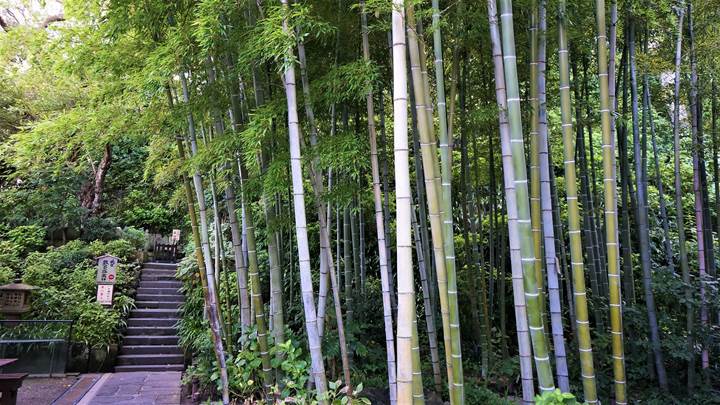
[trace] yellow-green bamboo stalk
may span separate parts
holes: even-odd
[[[443,239],[448,287],[448,302],[450,317],[451,350],[453,378],[450,388],[451,392],[451,400],[464,402],[463,372],[462,363],[460,326],[457,285],[457,274],[456,270],[452,207],[452,142],[448,134],[443,65],[439,2],[438,0],[433,0],[432,4],[433,14],[433,38],[434,58],[439,125],[439,140],[441,163],[441,208],[443,228]],[[425,95],[429,99],[429,91]]]
[[[534,270],[539,296],[541,315],[544,322],[545,318],[544,291],[544,279],[542,269],[542,227],[540,192],[541,188],[540,175],[539,127],[540,123],[540,106],[538,90],[539,63],[538,58],[538,30],[539,12],[537,0],[533,0],[531,6],[530,45],[530,93],[531,115],[529,139],[530,143],[529,155],[530,159],[529,171],[530,175],[530,198],[531,224],[534,255],[535,255]]]
[[[447,263],[445,258],[441,205],[440,173],[434,140],[431,131],[432,120],[427,115],[427,110],[425,104],[426,96],[421,69],[419,45],[415,29],[414,11],[410,3],[407,7],[407,27],[408,47],[410,56],[413,90],[416,102],[416,110],[418,118],[418,130],[420,137],[421,149],[429,215],[430,219],[433,250],[435,261],[443,327],[443,332],[448,382],[451,393],[451,402],[460,400],[461,404],[463,399],[453,395],[456,391],[454,383],[455,378],[452,348],[452,338],[448,293]]]
[[[507,92],[508,115],[510,128],[512,161],[514,170],[514,183],[517,200],[517,212],[518,216],[517,227],[521,253],[523,270],[524,291],[527,305],[527,314],[538,377],[540,392],[549,392],[555,389],[541,313],[539,295],[535,278],[534,267],[535,262],[528,196],[527,176],[521,118],[519,88],[518,83],[513,23],[512,0],[500,0],[502,28],[503,58]]]
[[[574,303],[576,319],[577,338],[584,396],[584,400],[590,404],[598,403],[597,396],[595,374],[592,351],[586,292],[579,209],[578,201],[575,159],[575,137],[572,126],[572,109],[570,93],[570,79],[567,36],[566,27],[566,0],[560,0],[558,16],[559,79],[562,128],[564,151],[565,184],[568,209],[568,223],[573,284]]]
[[[598,33],[597,37],[598,55],[598,72],[600,87],[600,107],[602,138],[604,185],[604,197],[607,263],[609,286],[609,297],[615,396],[616,404],[623,405],[627,403],[622,316],[621,279],[619,265],[617,213],[617,196],[615,172],[615,148],[611,132],[611,117],[609,93],[608,72],[607,42],[605,20],[605,0],[596,0],[596,16]]]

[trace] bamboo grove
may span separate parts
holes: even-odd
[[[341,394],[359,404],[370,396],[381,404],[488,403],[487,390],[526,404],[568,393],[587,403],[709,403],[718,388],[719,312],[716,253],[720,240],[720,184],[717,93],[720,4],[714,0],[611,1],[521,0],[400,0],[162,1],[108,0],[90,5],[75,0],[65,5],[68,24],[58,34],[90,45],[64,49],[66,59],[77,58],[72,73],[86,78],[107,75],[111,90],[91,101],[102,104],[110,97],[126,97],[136,104],[125,113],[144,125],[149,154],[146,170],[175,189],[172,203],[182,207],[194,283],[202,290],[203,334],[208,340],[213,386],[209,395],[228,403],[234,400],[282,402],[288,385],[288,343],[307,355],[306,386],[318,403],[330,403]],[[252,367],[240,361],[248,350],[258,356]],[[237,389],[253,379],[257,390]],[[20,34],[4,27],[4,38]]]

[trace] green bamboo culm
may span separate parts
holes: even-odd
[[[412,332],[411,338],[412,350],[412,387],[413,405],[422,405],[425,403],[421,368],[422,364],[419,346],[419,342],[417,320],[417,314],[413,313]]]
[[[570,93],[568,42],[566,28],[566,0],[560,0],[558,14],[559,81],[564,158],[566,196],[568,207],[568,223],[570,247],[574,302],[576,318],[577,338],[584,396],[584,400],[591,405],[598,402],[590,332],[584,268],[577,186],[575,159],[575,139],[572,126],[572,109]]]
[[[444,80],[444,73],[441,36],[439,0],[432,0],[433,16],[432,20],[434,47],[434,58],[439,125],[439,136],[441,175],[441,208],[443,228],[443,245],[446,263],[448,304],[450,315],[450,324],[452,367],[453,378],[450,388],[452,404],[464,404],[464,392],[461,347],[460,325],[458,301],[457,282],[453,228],[452,201],[452,150],[448,134]]]
[[[414,10],[411,3],[406,6],[407,18],[407,26],[408,50],[411,68],[412,90],[415,98],[418,127],[428,210],[431,228],[432,249],[435,262],[442,323],[448,383],[450,390],[450,400],[453,405],[462,403],[462,389],[459,396],[457,386],[453,383],[456,378],[456,374],[453,347],[453,331],[457,332],[459,340],[459,329],[453,329],[451,325],[451,317],[449,301],[449,280],[447,268],[442,220],[443,216],[441,200],[442,196],[440,177],[440,170],[437,157],[436,141],[432,132],[432,117],[428,113],[425,103],[426,97],[421,70],[420,53],[420,48],[415,27]]]
[[[617,196],[615,172],[615,149],[611,131],[611,117],[609,93],[607,45],[605,9],[605,0],[596,0],[596,5],[598,60],[598,72],[600,87],[600,107],[602,138],[604,185],[604,197],[607,262],[609,289],[610,320],[611,326],[615,400],[618,405],[623,405],[627,403],[622,315],[621,279],[619,265],[617,203]]]
[[[527,175],[521,118],[520,102],[515,49],[512,6],[512,0],[501,0],[500,4],[502,28],[502,37],[504,68],[507,91],[508,116],[510,128],[512,161],[515,174],[514,183],[517,199],[518,221],[518,232],[520,240],[524,286],[527,308],[527,313],[540,391],[545,392],[554,391],[555,387],[541,313],[539,295],[534,272],[534,266],[535,262],[528,195]]]
[[[540,106],[538,82],[539,77],[538,42],[539,9],[537,0],[533,0],[531,6],[530,45],[530,93],[531,115],[529,138],[530,144],[529,156],[530,160],[529,170],[530,174],[530,199],[531,225],[534,255],[534,261],[533,265],[537,288],[540,293],[539,297],[541,316],[545,324],[545,313],[544,282],[542,260],[542,229],[540,191],[541,187],[540,176],[540,153],[539,138],[540,116]]]
[[[254,316],[257,329],[257,338],[262,364],[262,376],[265,389],[270,392],[273,383],[271,362],[269,354],[268,335],[268,329],[266,320],[262,295],[261,278],[260,280],[257,252],[257,245],[255,235],[255,229],[252,210],[247,209],[246,193],[241,192],[241,203],[246,213],[245,218],[248,261],[248,272],[251,298],[256,309]],[[242,164],[239,166],[244,179],[246,171]]]

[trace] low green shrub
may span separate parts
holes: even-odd
[[[23,256],[32,251],[38,250],[44,247],[46,233],[45,228],[38,225],[27,225],[23,226],[19,226],[9,230],[5,235],[5,239],[15,245],[18,250],[19,248],[18,255]]]
[[[90,244],[80,241],[72,241],[57,248],[52,248],[43,253],[37,252],[31,253],[26,260],[23,275],[23,282],[39,287],[33,294],[32,311],[29,316],[36,319],[75,319],[73,342],[81,342],[91,347],[104,346],[118,342],[119,333],[125,325],[125,319],[135,302],[131,297],[137,284],[140,266],[132,261],[135,250],[131,243],[125,240],[115,240],[109,242],[95,241]],[[96,266],[95,257],[101,255],[97,252],[114,254],[123,260],[118,268],[113,307],[107,309],[95,301],[96,289]]]
[[[2,285],[10,283],[14,280],[15,276],[15,272],[11,269],[7,267],[0,267],[0,285]]]
[[[12,280],[16,277],[16,272],[20,267],[22,261],[20,256],[18,247],[10,241],[2,240],[0,243],[0,278]]]
[[[139,250],[144,249],[146,242],[146,235],[144,230],[132,227],[127,227],[122,230],[122,234],[121,238],[131,243],[135,248]]]
[[[83,222],[81,239],[84,241],[89,242],[97,240],[107,241],[115,239],[120,236],[117,230],[117,225],[114,220],[109,218],[95,217],[90,217]]]
[[[578,404],[578,403],[574,395],[570,393],[563,393],[560,389],[556,389],[553,391],[545,392],[540,395],[536,395],[534,399],[537,405],[574,405]]]
[[[137,249],[133,245],[130,241],[122,239],[118,239],[105,242],[97,240],[90,243],[89,248],[93,255],[96,257],[106,254],[110,254],[119,258],[124,263],[134,260]]]
[[[511,405],[515,402],[503,398],[496,393],[481,385],[475,384],[466,384],[465,394],[466,400],[468,404],[476,404],[499,405]]]

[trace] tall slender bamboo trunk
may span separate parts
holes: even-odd
[[[200,226],[201,248],[204,261],[205,271],[212,271],[213,268],[211,258],[209,239],[209,230],[207,218],[207,205],[204,193],[202,178],[199,170],[195,169],[193,173],[193,184],[196,198],[198,202],[198,212],[200,220]],[[196,135],[196,130],[193,115],[189,112],[187,116],[188,126],[188,132],[190,143],[192,157],[198,153],[198,149]],[[189,104],[189,95],[185,73],[181,72],[180,77],[181,83],[183,90],[183,100],[185,104]],[[247,288],[245,285],[245,293],[247,294]],[[217,302],[217,296],[215,293],[215,299]]]
[[[701,177],[701,164],[699,138],[700,108],[698,101],[698,81],[697,64],[695,50],[695,42],[692,15],[692,1],[687,3],[688,40],[689,44],[691,77],[690,82],[690,106],[692,145],[693,175],[693,186],[695,197],[695,207],[698,251],[698,266],[700,282],[700,321],[703,326],[707,326],[709,317],[705,294],[707,278],[705,236],[704,238],[703,193],[703,183]],[[703,373],[707,376],[709,369],[709,354],[707,342],[702,342],[701,365]]]
[[[639,124],[639,110],[637,74],[635,59],[635,31],[636,25],[633,18],[630,23],[628,40],[629,48],[629,58],[631,81],[632,114],[634,157],[638,206],[638,218],[637,216],[639,242],[645,299],[652,349],[655,362],[655,368],[661,390],[668,391],[668,385],[661,346],[652,282],[650,249],[647,206],[646,201],[646,189],[643,181],[645,169],[644,164],[645,160],[641,157],[641,146]],[[645,123],[645,116],[642,121]],[[642,129],[645,131],[645,124]]]
[[[194,251],[203,292],[204,306],[205,312],[208,316],[211,328],[211,334],[215,356],[220,369],[220,376],[222,388],[222,396],[223,404],[229,404],[229,387],[228,376],[222,339],[220,335],[220,324],[217,309],[217,302],[211,296],[211,292],[207,277],[206,265],[207,261],[203,253],[203,248],[201,234],[198,224],[196,214],[194,200],[192,193],[190,182],[187,176],[183,174],[183,183],[186,202],[190,219],[194,245]],[[176,143],[180,160],[183,166],[186,159],[183,141],[180,137],[176,137]],[[188,117],[188,130],[194,132],[194,122],[191,114],[189,112]],[[169,86],[167,88],[169,107],[173,109],[173,101]],[[200,177],[199,172],[196,170],[192,178]],[[199,203],[199,208],[205,208],[204,201]],[[184,77],[184,73],[181,73],[181,77]],[[201,180],[199,185],[202,186]]]
[[[439,133],[441,189],[441,212],[443,227],[443,239],[448,285],[448,302],[450,317],[451,348],[453,367],[453,378],[450,390],[453,403],[464,403],[464,392],[461,349],[460,326],[460,310],[458,304],[458,294],[453,228],[452,201],[452,146],[453,140],[449,138],[446,107],[440,17],[439,0],[432,0],[432,6],[433,14],[432,19],[434,50],[434,60],[439,128]],[[425,95],[429,100],[430,94],[427,90]],[[430,128],[432,133],[432,114],[430,114],[431,124]]]
[[[392,263],[392,248],[391,250],[392,241],[390,227],[390,215],[389,200],[390,190],[388,177],[388,160],[386,148],[387,141],[385,132],[386,130],[385,125],[384,92],[381,90],[381,101],[379,105],[380,111],[380,117],[381,133],[380,158],[382,162],[381,168],[381,172],[383,196],[383,215],[385,234],[388,283],[389,288],[391,308],[393,309],[392,313],[396,315],[397,309],[397,303],[394,286],[394,275]]]
[[[385,221],[382,203],[382,192],[380,182],[380,176],[374,106],[373,93],[372,87],[366,97],[367,115],[371,160],[371,170],[373,190],[373,198],[377,236],[379,269],[380,273],[383,307],[383,315],[385,332],[388,379],[391,405],[397,403],[397,391],[395,350],[390,290],[385,227]],[[366,62],[370,62],[370,54],[368,33],[367,16],[364,0],[361,0],[361,19],[363,58]]]
[[[619,130],[617,132],[617,141],[619,145],[621,187],[622,221],[620,225],[623,231],[621,235],[622,274],[624,278],[624,286],[627,301],[634,305],[636,296],[635,292],[634,271],[632,253],[632,229],[631,212],[635,213],[632,192],[632,185],[630,179],[630,160],[627,153],[627,139],[628,129],[626,124],[627,120],[626,118],[628,107],[628,93],[629,89],[628,82],[629,70],[627,41],[625,41],[622,58],[621,65],[622,74],[620,83],[622,84],[622,118]]]
[[[522,263],[524,292],[527,305],[527,313],[536,367],[537,367],[539,386],[541,392],[553,391],[555,388],[543,323],[540,296],[534,273],[534,254],[528,193],[527,176],[522,128],[519,90],[518,83],[513,22],[512,0],[501,0],[502,41],[505,78],[507,90],[507,103],[511,153],[514,176],[512,179],[515,189],[517,205],[517,232],[515,236],[519,239],[520,251]]]
[[[287,101],[289,141],[290,146],[293,200],[301,286],[306,330],[311,358],[311,369],[317,392],[320,396],[327,391],[327,386],[321,344],[318,332],[311,271],[305,210],[305,202],[302,177],[302,161],[300,149],[300,130],[297,111],[296,88],[294,64],[290,55],[293,49],[289,48],[286,55],[285,68],[283,76]],[[283,21],[283,30],[287,36],[291,34],[287,16]],[[283,7],[287,10],[287,0],[281,0]],[[328,401],[320,401],[324,404]]]
[[[717,95],[717,88],[716,77],[713,75],[711,86],[711,124],[712,148],[713,160],[712,164],[713,168],[713,177],[715,192],[715,211],[717,228],[716,230],[718,239],[720,237],[720,164],[718,158],[718,144],[720,140],[718,140],[718,133],[717,118],[718,114]],[[714,268],[710,268],[714,276],[715,274]]]
[[[596,209],[597,187],[594,152],[593,125],[594,116],[590,100],[590,92],[588,86],[588,80],[589,76],[587,62],[588,58],[582,56],[583,80],[583,93],[585,100],[585,107],[586,111],[585,118],[578,127],[583,136],[582,144],[580,150],[583,155],[582,161],[583,166],[582,170],[587,208],[587,228],[590,235],[590,247],[592,250],[591,256],[593,257],[594,278],[598,281],[597,290],[598,298],[606,296],[608,292],[607,283],[607,278],[604,266],[604,250],[601,246],[603,239],[601,235],[601,227],[597,225],[600,221],[595,219],[599,214]],[[587,147],[585,143],[584,133],[582,133],[583,127],[587,127]],[[586,150],[588,153],[585,157]]]
[[[499,130],[501,148],[507,216],[508,236],[512,274],[512,282],[520,365],[520,373],[522,388],[523,404],[534,404],[534,387],[531,356],[531,346],[528,326],[527,311],[524,292],[522,262],[518,234],[516,194],[514,184],[514,168],[512,162],[510,129],[508,121],[508,106],[504,72],[503,52],[501,48],[500,32],[498,24],[497,8],[495,0],[487,0],[489,26],[494,70],[496,101],[498,108]]]
[[[451,324],[451,311],[449,301],[449,282],[444,240],[443,226],[442,222],[443,216],[441,200],[442,192],[440,185],[440,170],[437,158],[436,150],[431,128],[432,120],[425,103],[426,97],[422,74],[422,66],[420,62],[420,47],[417,35],[413,8],[411,4],[407,8],[407,16],[408,20],[406,25],[409,54],[411,63],[412,87],[415,99],[421,155],[428,209],[430,219],[433,250],[436,268],[442,319],[448,377],[448,384],[450,388],[451,403],[462,403],[462,380],[454,381],[461,370],[455,370],[458,362],[453,356],[453,328]]]
[[[429,205],[434,191],[439,207],[439,220],[441,239],[433,238],[433,243],[442,241],[442,257],[436,257],[436,265],[440,273],[437,262],[442,259],[445,263],[445,275],[447,282],[447,304],[449,319],[450,349],[452,368],[452,376],[449,380],[451,403],[464,403],[464,392],[460,335],[460,324],[457,294],[457,279],[455,265],[455,252],[453,230],[451,183],[452,174],[451,165],[451,153],[447,131],[447,118],[445,114],[444,75],[442,68],[442,54],[439,21],[439,15],[433,18],[436,28],[434,32],[437,86],[440,111],[440,150],[441,162],[437,162],[436,141],[434,133],[433,114],[428,78],[425,68],[425,46],[418,34],[422,28],[421,20],[417,25],[417,32],[411,28],[416,27],[413,4],[407,5],[409,50],[413,75],[419,68],[422,80],[414,80],[414,89],[416,100],[424,104],[425,109],[424,114],[418,114],[420,125],[421,146],[426,183],[431,180],[432,186],[427,187]],[[431,207],[431,229],[433,216]],[[430,192],[431,187],[436,189]],[[440,279],[438,274],[438,285]]]
[[[319,166],[319,155],[314,155],[310,165],[310,178],[314,196],[314,201],[320,227],[321,272],[323,293],[325,296],[327,288],[327,277],[329,276],[335,302],[335,312],[342,367],[344,379],[348,392],[352,392],[350,373],[350,356],[347,349],[346,335],[339,296],[339,284],[330,269],[334,267],[334,260],[331,248],[328,221],[326,215],[326,206],[322,199],[324,191],[322,175]],[[310,144],[312,148],[317,148],[317,130],[307,70],[307,65],[303,40],[299,40],[297,44],[298,48],[298,59],[300,67],[305,111],[310,129]],[[318,334],[322,337],[323,333],[320,326],[324,324],[319,322]]]
[[[418,258],[418,267],[423,295],[423,302],[425,318],[431,358],[431,364],[433,372],[433,380],[435,389],[437,393],[442,393],[442,379],[440,370],[438,345],[435,318],[429,292],[431,287],[427,277],[427,264],[420,240],[420,229],[414,209],[411,217],[416,254]]]
[[[663,231],[663,242],[667,263],[668,270],[675,274],[675,267],[674,263],[672,245],[669,232],[669,223],[667,213],[667,203],[666,203],[664,187],[660,173],[660,165],[657,147],[656,136],[651,97],[648,75],[644,74],[644,108],[649,118],[650,129],[651,133],[651,145],[653,150],[654,170],[655,183],[658,190],[659,207]]]
[[[393,0],[392,23],[393,87],[394,152],[395,162],[396,206],[397,269],[398,281],[397,358],[397,399],[399,403],[408,404],[413,403],[413,388],[412,345],[413,323],[415,308],[412,257],[411,218],[412,200],[409,176],[409,154],[408,142],[406,54],[405,29],[405,12],[403,0]]]
[[[585,281],[585,275],[582,246],[575,161],[575,146],[572,128],[572,109],[570,93],[570,75],[568,51],[566,4],[566,0],[560,0],[558,16],[559,87],[560,93],[562,130],[564,151],[565,184],[568,215],[568,227],[573,285],[573,293],[580,365],[584,396],[584,400],[591,404],[598,403],[595,373],[593,360]]]
[[[617,213],[617,199],[615,171],[615,149],[611,131],[611,108],[609,99],[606,25],[605,16],[605,0],[596,0],[596,7],[598,54],[598,73],[600,85],[600,107],[602,134],[604,186],[604,198],[607,263],[608,269],[610,317],[612,340],[612,349],[615,395],[615,400],[620,405],[627,404],[627,392],[625,370],[622,313],[621,279],[619,265]]]
[[[552,198],[550,184],[550,170],[546,94],[546,33],[547,29],[546,10],[546,0],[539,0],[538,30],[538,76],[537,80],[538,92],[538,144],[541,206],[542,212],[542,234],[544,238],[544,247],[550,309],[550,318],[555,356],[555,362],[559,388],[564,392],[570,392],[570,387],[563,328],[558,266],[554,231]]]
[[[530,46],[530,82],[529,99],[531,107],[529,142],[530,212],[531,218],[531,226],[534,255],[534,268],[535,280],[539,294],[539,306],[543,323],[546,324],[545,303],[545,287],[542,260],[543,256],[542,209],[540,199],[541,186],[540,179],[540,143],[539,138],[540,114],[538,77],[539,73],[539,55],[538,50],[539,42],[538,38],[539,14],[538,0],[531,1]]]
[[[261,282],[259,272],[254,222],[251,211],[246,209],[247,205],[245,193],[241,193],[241,202],[246,213],[245,218],[245,223],[248,251],[248,273],[250,284],[251,295],[255,309],[255,323],[257,327],[257,333],[258,345],[262,361],[262,366],[264,387],[266,392],[270,392],[272,388],[272,369],[269,354],[269,349],[267,337],[268,331],[262,297]],[[241,168],[244,174],[245,170]]]
[[[475,199],[467,195],[471,193],[471,187],[468,178],[467,168],[469,167],[469,163],[467,147],[467,135],[465,130],[461,128],[461,177],[462,193],[460,199],[460,203],[461,215],[463,219],[464,258],[467,266],[467,277],[469,280],[469,292],[468,297],[470,302],[471,322],[473,341],[473,348],[472,352],[477,356],[478,345],[482,345],[483,358],[487,351],[486,341],[488,337],[484,335],[484,330],[481,326],[480,317],[480,309],[478,305],[478,296],[482,295],[485,291],[478,291],[477,284],[477,273],[482,277],[482,269],[479,263],[479,256],[477,248],[477,243],[471,243],[469,232],[473,233],[473,242],[477,241],[477,232],[475,224],[476,220],[481,221],[481,217],[469,213],[474,211],[470,208]],[[481,375],[485,378],[487,370],[485,361],[481,368]]]
[[[470,193],[472,197],[470,201],[475,203],[469,206],[469,216],[474,218],[470,223],[470,230],[473,236],[472,247],[474,261],[477,267],[477,275],[480,281],[479,291],[480,305],[480,310],[482,325],[480,334],[482,347],[481,370],[483,376],[486,377],[489,369],[489,357],[492,351],[491,344],[490,310],[488,300],[488,295],[487,280],[485,276],[486,268],[484,261],[484,253],[479,247],[478,240],[483,238],[483,225],[481,196],[479,184],[474,187],[467,183],[468,188],[473,189]],[[476,183],[479,183],[480,176],[478,159],[479,155],[477,144],[477,137],[473,137],[473,148],[474,162],[473,166]],[[464,68],[464,75],[466,71]]]
[[[343,241],[344,287],[347,322],[350,326],[353,322],[354,316],[353,293],[352,251],[351,236],[350,208],[346,206],[343,211]]]
[[[687,372],[688,376],[687,387],[689,393],[693,391],[695,384],[695,353],[693,328],[694,320],[694,311],[691,302],[692,293],[687,252],[682,197],[682,180],[680,174],[680,100],[680,88],[681,74],[684,9],[680,6],[677,11],[678,15],[677,36],[675,54],[673,121],[674,143],[674,198],[676,214],[676,224],[678,232],[679,259],[683,282],[687,284],[685,290],[686,308],[686,319],[687,347],[689,355]]]

